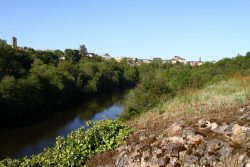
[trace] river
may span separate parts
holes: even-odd
[[[87,100],[79,106],[69,110],[62,112],[58,112],[50,116],[44,121],[39,123],[24,127],[17,128],[5,131],[0,133],[0,160],[8,157],[13,158],[21,158],[25,156],[30,156],[39,153],[44,150],[44,148],[50,147],[54,145],[57,136],[67,136],[68,133],[77,129],[82,126],[85,126],[85,122],[89,120],[100,120],[106,118],[114,119],[123,109],[122,100],[125,95],[127,91],[123,91],[110,94],[103,95],[98,97]]]

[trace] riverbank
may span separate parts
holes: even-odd
[[[0,162],[2,166],[27,166],[44,165],[48,166],[58,164],[69,166],[75,165],[80,166],[84,164],[92,167],[97,166],[101,167],[108,166],[152,166],[156,167],[165,166],[198,166],[223,166],[227,167],[244,166],[249,162],[250,127],[249,123],[250,117],[250,80],[247,76],[240,78],[235,78],[220,82],[206,87],[200,90],[187,92],[186,96],[177,96],[173,99],[160,104],[153,109],[132,120],[126,122],[126,125],[122,123],[114,121],[101,123],[90,129],[92,138],[86,137],[86,134],[82,134],[82,130],[75,131],[70,134],[67,139],[57,138],[57,142],[54,146],[39,154],[30,158],[26,158],[19,160],[6,159]],[[87,147],[82,143],[87,141],[92,143]],[[135,131],[126,139],[131,131],[132,127]],[[94,145],[92,141],[96,141]],[[87,151],[91,148],[92,151]],[[107,138],[101,136],[108,136]]]
[[[47,116],[44,121],[38,122],[34,124],[27,126],[20,127],[0,132],[0,159],[3,159],[7,157],[16,158],[21,158],[25,156],[30,156],[42,152],[45,148],[52,147],[55,143],[56,137],[60,136],[65,137],[71,132],[77,129],[82,126],[86,126],[86,121],[91,120],[96,121],[105,118],[113,119],[123,110],[123,106],[122,101],[128,90],[124,90],[122,91],[112,92],[94,97],[84,101],[76,106],[70,109],[64,111],[58,112],[54,112]]]
[[[91,156],[98,153],[114,149],[130,134],[131,130],[129,127],[118,121],[106,120],[94,122],[88,122],[87,125],[91,127],[88,129],[81,128],[68,134],[66,138],[61,137],[57,137],[55,145],[53,147],[45,149],[44,151],[39,154],[35,155],[31,157],[25,157],[19,160],[15,159],[6,159],[0,162],[0,167],[19,166],[25,167],[36,166],[83,166],[86,160]]]
[[[218,166],[233,167],[246,165],[250,159],[250,152],[249,148],[250,140],[250,127],[249,123],[250,117],[250,104],[249,100],[250,96],[250,82],[249,78],[234,78],[211,85],[201,90],[189,92],[186,96],[179,96],[160,105],[127,123],[130,127],[135,127],[135,132],[118,148],[112,151],[96,155],[87,161],[87,165],[92,167],[97,166],[101,167],[108,166],[134,166],[132,167],[152,166],[156,167],[165,166],[171,167],[178,166]]]

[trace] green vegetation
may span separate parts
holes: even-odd
[[[175,64],[165,63],[160,58],[154,59],[150,64],[143,64],[139,66],[130,66],[125,59],[119,63],[113,59],[107,60],[93,54],[93,57],[86,57],[87,53],[87,48],[81,44],[80,51],[67,49],[63,52],[59,50],[51,51],[36,51],[32,50],[24,51],[12,48],[4,41],[0,41],[0,105],[2,106],[0,110],[1,117],[0,122],[7,126],[11,125],[12,123],[27,118],[35,118],[45,113],[49,113],[55,109],[69,106],[82,99],[86,98],[93,95],[127,87],[138,85],[127,96],[125,100],[125,108],[120,117],[123,120],[128,120],[149,111],[154,114],[157,112],[167,117],[171,118],[170,114],[179,116],[184,114],[191,116],[217,110],[228,108],[232,106],[244,104],[250,96],[249,90],[250,60],[250,52],[243,56],[239,55],[233,59],[226,58],[216,63],[206,63],[200,66],[193,67],[189,64],[183,64],[179,63]],[[66,138],[58,137],[54,146],[45,150],[41,153],[30,158],[26,157],[19,160],[6,159],[0,162],[0,166],[83,166],[85,162],[91,155],[116,148],[130,133],[132,130],[118,121],[105,120],[94,123],[90,123],[91,128],[85,131],[81,128],[69,134]]]
[[[87,49],[84,45],[81,45],[80,51],[67,49],[63,52],[59,50],[51,51],[40,51],[30,50],[14,49],[4,41],[0,40],[0,103],[1,107],[0,112],[1,116],[0,121],[0,128],[15,126],[20,122],[26,122],[26,120],[36,120],[46,114],[56,111],[60,108],[64,108],[98,93],[102,93],[125,88],[129,86],[134,86],[138,80],[138,71],[136,67],[132,67],[125,61],[119,63],[112,59],[110,60],[106,60],[97,55],[93,55],[93,57],[86,57]]]
[[[235,106],[240,106],[245,104],[250,97],[250,82],[249,78],[240,78],[236,78],[228,79],[229,80],[219,82],[208,86],[196,92],[189,92],[184,95],[178,95],[173,99],[166,101],[161,105],[157,106],[154,110],[165,112],[169,112],[178,111],[182,110],[184,112],[188,112],[188,109],[191,108],[197,114],[209,111],[220,111]]]
[[[137,118],[130,121],[136,126],[144,125],[148,123],[152,122],[152,120],[164,121],[169,120],[174,120],[185,119],[185,121],[192,123],[195,118],[208,120],[213,119],[218,119],[222,120],[229,117],[235,117],[231,112],[236,112],[241,107],[249,103],[250,95],[250,77],[236,76],[230,79],[221,81],[210,85],[204,86],[204,88],[196,90],[187,90],[183,93],[177,95],[172,99],[160,101],[158,105],[151,109],[147,112],[142,112],[139,117],[135,117]]]
[[[19,160],[6,159],[0,162],[0,167],[40,167],[44,166],[48,167],[61,166],[59,167],[68,166],[83,166],[88,157],[94,154],[113,149],[117,147],[130,133],[131,129],[126,126],[119,121],[106,120],[97,122],[93,123],[90,123],[91,128],[85,131],[81,128],[69,134],[67,138],[59,137],[56,140],[56,144],[51,148],[46,149],[41,153],[30,158],[25,157]]]
[[[179,95],[186,97],[186,90],[194,90],[199,89],[217,82],[229,79],[236,75],[243,76],[250,75],[250,53],[247,53],[245,57],[240,55],[232,59],[226,58],[215,63],[206,63],[200,66],[193,67],[188,64],[184,64],[178,63],[174,65],[168,63],[164,63],[159,59],[155,59],[149,64],[142,64],[139,68],[140,78],[140,82],[135,89],[130,92],[126,98],[125,103],[125,111],[121,114],[121,118],[126,120],[141,114],[142,113],[152,109],[160,104],[164,103]],[[194,111],[192,107],[188,107],[188,111],[192,113]],[[205,111],[205,109],[201,107],[200,111]]]

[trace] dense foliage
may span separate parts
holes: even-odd
[[[0,112],[1,116],[0,123],[8,127],[16,124],[21,120],[32,118],[31,120],[35,120],[44,114],[52,111],[56,111],[60,108],[73,104],[76,102],[95,94],[123,88],[135,85],[138,80],[138,72],[136,67],[131,66],[125,61],[119,63],[112,59],[108,60],[104,59],[97,55],[92,54],[92,57],[86,57],[87,51],[85,46],[81,45],[80,51],[76,50],[67,49],[63,52],[59,50],[51,51],[43,51],[28,49],[14,49],[4,41],[0,39],[0,103],[1,107]],[[5,126],[0,126],[2,129]]]
[[[85,131],[81,128],[75,131],[68,134],[67,138],[59,137],[56,140],[56,144],[52,147],[47,149],[41,153],[30,158],[26,157],[19,160],[11,159],[6,159],[0,162],[0,167],[40,167],[44,166],[48,167],[61,166],[73,166],[71,167],[83,166],[88,157],[96,153],[98,153],[116,148],[121,142],[124,139],[131,133],[131,129],[126,126],[120,122],[116,121],[108,120],[104,120],[94,123],[90,123],[91,128]]]
[[[219,61],[215,63],[208,62],[200,66],[195,66],[193,67],[189,64],[184,64],[178,63],[173,65],[169,63],[165,63],[160,59],[155,59],[149,64],[142,64],[139,68],[140,78],[140,82],[135,89],[130,92],[126,98],[125,103],[125,109],[120,118],[129,119],[143,112],[147,111],[151,109],[160,103],[172,98],[177,94],[181,93],[187,89],[189,90],[201,88],[209,84],[232,77],[234,75],[250,75],[250,52],[243,56],[239,55],[234,58],[226,58]]]

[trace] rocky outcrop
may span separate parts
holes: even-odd
[[[98,166],[136,167],[176,167],[180,166],[189,167],[213,167],[231,166],[250,167],[250,129],[249,125],[250,115],[250,106],[241,109],[241,113],[236,120],[231,122],[222,122],[201,119],[195,123],[190,124],[182,119],[171,124],[168,128],[164,128],[158,133],[147,132],[146,129],[137,131],[132,135],[138,136],[138,140],[127,142],[118,148],[113,163],[102,165],[104,164]],[[234,160],[235,164],[231,164]]]

